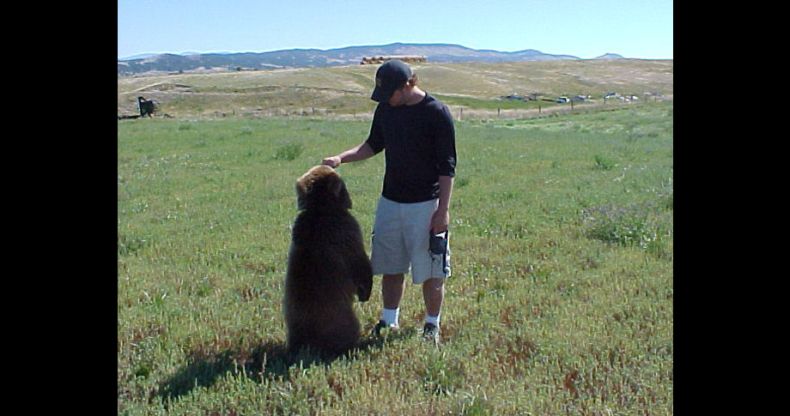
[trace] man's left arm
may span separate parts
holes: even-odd
[[[438,207],[432,218],[431,228],[434,233],[440,233],[448,230],[450,219],[449,211],[452,194],[455,172],[456,162],[455,131],[453,119],[448,107],[442,104],[441,110],[437,112],[434,121],[435,147],[436,156],[438,163],[438,173],[440,193]]]
[[[454,178],[450,176],[439,176],[439,183],[440,191],[438,207],[434,213],[432,219],[431,227],[434,234],[441,233],[448,230],[450,218],[449,209],[452,193]]]

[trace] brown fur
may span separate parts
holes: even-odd
[[[291,246],[289,251],[283,308],[287,329],[287,347],[290,352],[295,352],[304,347],[310,347],[323,353],[341,354],[354,347],[360,336],[360,325],[352,306],[354,294],[362,302],[369,300],[372,287],[372,271],[369,259],[364,249],[361,228],[349,211],[352,204],[344,182],[332,168],[327,166],[315,166],[297,180],[296,187],[299,212],[293,225]]]

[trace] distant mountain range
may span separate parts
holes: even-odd
[[[151,72],[175,72],[246,70],[305,67],[327,67],[359,64],[363,57],[402,55],[412,55],[425,56],[428,62],[502,62],[564,60],[580,60],[577,56],[548,54],[532,49],[510,52],[503,52],[492,50],[479,50],[452,44],[418,44],[394,43],[389,45],[369,46],[354,46],[329,50],[309,49],[294,49],[257,53],[250,52],[234,53],[142,54],[118,60],[118,75],[130,75]],[[609,53],[594,59],[624,59],[619,55]]]
[[[606,59],[610,60],[619,59],[625,59],[624,57],[618,54],[608,53],[606,54],[605,54],[595,58],[593,59]]]

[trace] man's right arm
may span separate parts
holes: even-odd
[[[373,150],[366,141],[359,145],[345,151],[337,155],[328,157],[323,159],[322,164],[335,168],[339,166],[343,163],[353,162],[363,160],[371,157],[375,154]]]

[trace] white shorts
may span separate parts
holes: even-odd
[[[381,196],[378,204],[372,238],[371,259],[373,274],[405,274],[411,272],[413,284],[420,284],[432,277],[444,279],[451,276],[450,264],[449,233],[446,253],[437,255],[430,253],[429,242],[432,215],[438,207],[438,199],[415,203],[397,203]]]

